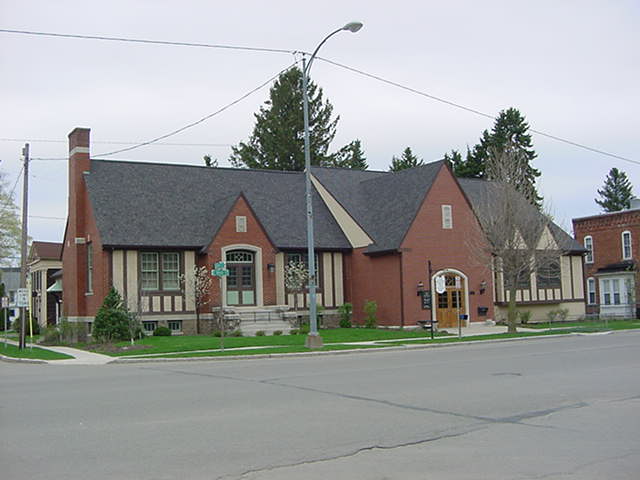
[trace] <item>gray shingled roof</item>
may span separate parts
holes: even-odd
[[[473,207],[477,211],[487,206],[487,200],[495,190],[490,189],[491,182],[478,179],[458,178],[459,183]],[[560,249],[567,252],[578,253],[585,253],[586,249],[557,225],[552,222],[549,225],[549,229]],[[531,212],[532,215],[540,215],[540,213],[532,207]]]
[[[378,172],[312,167],[313,174],[375,242],[366,249],[371,253],[398,249],[406,233],[414,219],[418,210],[444,162],[438,161],[423,166],[396,172]]]
[[[202,248],[209,244],[220,227],[231,208],[240,195],[244,195],[271,240],[278,249],[306,248],[306,209],[304,203],[304,175],[300,172],[215,168],[169,164],[140,163],[102,160],[91,160],[91,173],[84,177],[102,241],[105,246],[161,247],[183,247]],[[349,249],[350,244],[315,190],[313,196],[316,249]]]

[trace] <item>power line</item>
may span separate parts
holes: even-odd
[[[387,79],[325,58],[320,57],[316,57],[317,59],[338,67],[345,69],[358,74],[381,82],[404,90],[454,107],[490,119],[496,120],[495,116],[480,111],[445,99]],[[640,161],[635,160],[595,148],[557,136],[538,130],[532,128],[528,129],[533,133],[564,143],[596,153],[639,165]]]
[[[228,147],[234,145],[229,143],[184,143],[162,142],[158,142],[153,145],[168,146],[192,146],[199,147],[203,146],[210,147]],[[9,142],[20,142],[43,143],[67,143],[67,140],[47,139],[38,139],[16,138],[0,138],[0,141]],[[99,141],[91,140],[91,144],[102,144],[125,145],[134,145],[140,143],[140,141],[133,142],[129,141]]]
[[[235,100],[227,104],[214,112],[207,115],[195,121],[166,134],[160,136],[145,142],[142,142],[136,145],[108,152],[95,155],[95,158],[109,156],[131,150],[154,143],[182,132],[204,122],[209,119],[223,112],[268,85],[282,74],[297,65],[298,61],[295,61],[294,63],[278,72],[267,80]]]
[[[161,45],[181,46],[222,49],[261,52],[294,54],[297,51],[293,50],[270,48],[217,44],[197,43],[177,41],[170,41],[146,39],[141,39],[121,37],[113,37],[93,35],[70,34],[34,31],[6,29],[0,29],[0,32],[25,35],[64,38],[120,42]]]

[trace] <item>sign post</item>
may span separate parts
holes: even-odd
[[[2,307],[4,314],[4,338],[5,350],[7,347],[7,342],[8,320],[8,314],[9,298],[7,297],[2,297]]]
[[[224,261],[214,263],[214,268],[211,272],[212,276],[219,277],[220,307],[220,321],[221,343],[220,341],[221,348],[224,352],[224,332],[225,328],[224,321],[224,311],[223,290],[223,277],[228,276],[229,272]]]

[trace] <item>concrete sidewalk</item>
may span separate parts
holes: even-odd
[[[45,363],[55,365],[103,365],[109,363],[115,359],[107,355],[95,353],[69,347],[55,346],[45,346],[37,344],[33,344],[27,343],[26,346],[40,348],[44,350],[48,350],[68,355],[74,357],[70,359],[56,360],[41,360]],[[11,344],[17,346],[18,342],[11,340],[6,340]]]

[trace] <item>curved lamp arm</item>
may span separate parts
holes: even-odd
[[[357,32],[362,28],[363,24],[360,22],[350,22],[342,27],[337,29],[326,36],[319,44],[313,52],[311,56],[309,61],[303,71],[304,74],[307,75],[314,60],[317,54],[320,49],[329,38],[338,33],[342,31],[349,31],[353,33]]]

